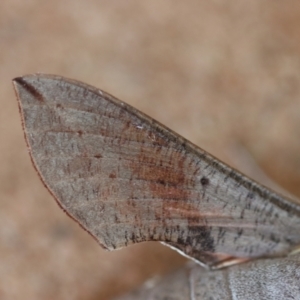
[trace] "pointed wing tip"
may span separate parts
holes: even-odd
[[[35,73],[33,74],[27,74],[23,76],[19,76],[12,79],[12,81],[14,85],[14,86],[27,84],[27,79],[31,78],[29,77],[35,77],[40,76],[43,74]]]
[[[18,89],[19,86],[23,86],[23,87],[29,84],[30,81],[35,78],[51,78],[58,77],[58,76],[41,73],[31,73],[33,74],[28,74],[21,76],[13,78],[12,81],[15,88],[16,89]]]
[[[13,78],[13,80],[12,80],[14,84],[16,84],[20,82],[20,79],[21,81],[23,77],[21,76]]]
[[[28,84],[24,78],[26,76],[19,76],[21,77],[17,77],[12,80],[13,85],[16,97],[19,104],[19,109],[21,113],[22,97],[22,88]]]
[[[15,91],[18,92],[20,88],[20,86],[22,86],[27,82],[24,79],[25,75],[24,77],[20,76],[21,77],[17,77],[12,80]]]
[[[17,98],[21,106],[24,102],[33,101],[44,102],[44,98],[43,93],[39,88],[40,84],[40,82],[39,84],[41,78],[50,78],[51,76],[52,75],[41,74],[38,73],[34,74],[30,74],[14,78],[12,81],[13,83]]]
[[[28,89],[29,86],[31,85],[28,79],[31,77],[38,75],[36,74],[29,74],[31,75],[26,75],[18,77],[17,77],[12,80],[14,88],[18,98],[20,98],[19,96],[23,88]]]

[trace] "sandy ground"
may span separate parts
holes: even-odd
[[[41,183],[31,164],[23,137],[17,104],[10,79],[24,74],[38,72],[57,74],[80,80],[98,87],[129,103],[168,126],[219,158],[247,173],[246,152],[278,183],[295,194],[300,195],[300,5],[298,1],[282,2],[270,0],[192,1],[141,1],[135,0],[115,1],[74,1],[1,0],[0,5],[0,186],[0,299],[89,299],[111,299],[139,285],[149,277],[165,273],[177,268],[186,261],[178,254],[157,243],[145,243],[110,253],[101,249],[91,237],[61,211]]]

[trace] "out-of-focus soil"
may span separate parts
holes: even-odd
[[[23,137],[17,104],[10,79],[24,74],[38,72],[57,74],[80,80],[98,87],[131,104],[231,165],[237,164],[240,149],[245,149],[273,179],[296,195],[300,195],[300,2],[268,1],[217,1],[158,1],[115,1],[94,0],[40,1],[1,0],[0,5],[0,241],[0,299],[91,299],[110,299],[135,287],[151,276],[167,273],[186,262],[180,255],[157,243],[145,243],[110,253],[101,249],[91,237],[61,211],[41,183],[31,164]]]

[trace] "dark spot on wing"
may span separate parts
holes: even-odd
[[[209,183],[209,179],[205,177],[202,177],[200,181],[203,186],[207,186]]]
[[[270,236],[270,240],[276,244],[278,244],[280,242],[280,238],[278,237],[273,233],[271,233]]]
[[[165,185],[166,184],[165,180],[161,179],[160,178],[157,182],[160,184]]]
[[[206,226],[189,226],[187,232],[182,231],[178,230],[178,237],[177,242],[167,242],[171,245],[182,251],[188,255],[198,260],[203,262],[208,265],[212,265],[217,262],[218,262],[219,258],[215,253],[216,252],[214,239],[211,235],[211,228]]]
[[[239,228],[237,231],[237,234],[234,239],[234,242],[238,242],[237,241],[243,234],[243,228]]]
[[[195,244],[197,249],[197,245],[200,245],[202,251],[211,252],[215,252],[214,238],[211,235],[211,231],[210,227],[204,226],[197,226],[193,227],[193,226],[188,228],[189,232],[188,231],[188,236],[186,241],[188,245],[193,245],[194,242]]]
[[[56,106],[56,108],[63,109],[65,108],[59,103],[57,103]]]
[[[254,194],[252,191],[250,191],[247,196],[249,199],[253,199],[255,195]]]
[[[116,174],[115,173],[111,173],[109,176],[109,178],[114,179],[116,178]]]

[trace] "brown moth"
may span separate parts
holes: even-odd
[[[61,207],[99,242],[102,247],[110,250],[145,241],[160,241],[174,248],[208,268],[216,268],[255,258],[268,257],[280,257],[296,251],[300,244],[300,205],[268,189],[228,166],[169,129],[125,103],[98,89],[80,82],[57,76],[36,74],[17,78],[13,81],[17,95],[26,139],[34,165],[44,183]]]

